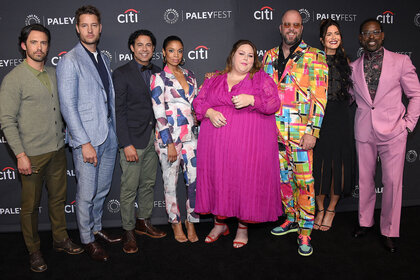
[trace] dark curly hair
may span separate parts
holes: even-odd
[[[343,37],[340,29],[340,25],[335,21],[331,19],[321,20],[320,29],[320,36],[321,42],[325,40],[325,38],[327,31],[330,26],[336,26],[340,33],[341,41],[339,47],[338,47],[332,63],[335,65],[341,76],[341,83],[342,95],[344,95],[339,98],[349,99],[349,92],[348,94],[349,89],[353,87],[353,83],[350,78],[352,70],[349,64],[350,60],[345,51],[342,45],[343,41]],[[332,65],[328,65],[329,67]]]

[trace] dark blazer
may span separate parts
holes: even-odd
[[[153,112],[149,84],[146,84],[138,68],[138,63],[134,60],[116,69],[113,73],[113,80],[115,92],[116,126],[118,141],[121,147],[132,145],[137,149],[144,149],[149,142],[151,133],[155,126],[156,121]],[[152,66],[152,75],[161,71],[161,69],[155,65]]]

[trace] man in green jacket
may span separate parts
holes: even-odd
[[[44,65],[50,42],[50,31],[39,23],[23,27],[18,41],[25,61],[11,71],[2,81],[0,92],[0,124],[9,145],[17,159],[17,167],[21,177],[22,186],[21,199],[21,224],[23,236],[30,255],[30,269],[36,272],[46,271],[47,267],[40,251],[40,239],[38,233],[38,213],[44,180],[48,191],[48,206],[53,236],[53,246],[56,251],[64,251],[70,254],[78,254],[83,252],[82,248],[72,242],[68,237],[64,210],[67,186],[66,169],[66,157],[64,148],[63,125],[58,99],[55,69]]]

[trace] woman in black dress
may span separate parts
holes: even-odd
[[[325,231],[330,230],[335,214],[335,208],[341,196],[349,194],[354,181],[354,140],[350,109],[349,104],[350,96],[348,92],[353,83],[350,79],[351,69],[349,65],[349,60],[342,46],[342,38],[339,25],[336,21],[328,19],[321,22],[320,31],[320,39],[327,57],[327,63],[329,67],[328,94],[328,100],[320,133],[320,137],[314,149],[314,172],[316,200],[318,211],[314,223],[314,229],[319,229]],[[324,202],[326,194],[330,197],[329,205],[325,209]]]

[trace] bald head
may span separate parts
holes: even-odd
[[[282,16],[282,23],[284,22],[288,22],[288,20],[292,20],[296,22],[297,21],[301,23],[302,25],[302,18],[299,12],[300,11],[298,11],[294,9],[290,9],[292,10],[287,10]]]

